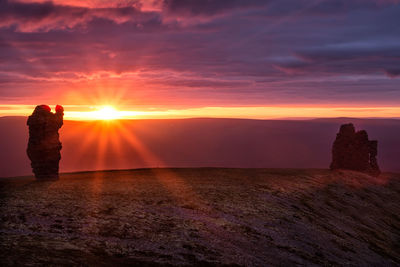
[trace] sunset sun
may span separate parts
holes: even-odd
[[[114,120],[119,118],[120,117],[119,114],[118,110],[117,110],[112,106],[103,106],[98,110],[93,112],[93,114],[92,114],[94,119],[103,120]]]

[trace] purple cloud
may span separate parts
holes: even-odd
[[[107,19],[116,23],[120,24],[128,21],[140,23],[153,18],[155,14],[151,12],[143,12],[131,5],[125,6],[102,8],[94,8],[54,4],[53,2],[32,2],[28,3],[22,2],[4,0],[0,0],[0,27],[10,27],[14,26],[17,30],[25,32],[42,31],[47,31],[55,29],[64,30],[68,30],[77,27],[84,27],[89,22],[97,18]]]
[[[262,7],[268,4],[271,1],[259,0],[249,0],[245,1],[237,0],[163,0],[163,6],[164,10],[170,13],[182,15],[192,15],[210,16],[220,14],[229,11],[233,9]]]

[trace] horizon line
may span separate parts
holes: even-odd
[[[285,117],[263,118],[254,118],[232,117],[188,117],[166,118],[118,118],[110,120],[96,119],[64,119],[64,121],[79,122],[88,122],[111,121],[130,121],[153,120],[194,120],[199,119],[199,120],[203,119],[218,120],[246,120],[269,121],[278,121],[282,120],[289,121],[304,121],[313,120],[336,119],[344,119],[367,120],[400,120],[400,116],[398,117],[354,117],[341,116],[337,117]],[[0,115],[0,118],[25,118],[31,115]]]
[[[105,120],[128,119],[178,119],[201,118],[251,119],[258,120],[305,120],[323,118],[370,118],[375,119],[379,118],[392,119],[400,118],[400,107],[388,106],[373,107],[329,106],[224,106],[226,107],[216,106],[181,108],[174,107],[168,108],[141,107],[141,110],[134,106],[102,105],[93,106],[85,105],[64,105],[64,119],[74,121],[88,121]],[[36,105],[6,105],[4,104],[0,106],[0,117],[9,116],[30,116]]]

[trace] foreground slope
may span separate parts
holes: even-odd
[[[377,178],[350,171],[331,172],[327,170],[265,169],[145,169],[141,170],[95,172],[64,174],[58,182],[37,182],[31,177],[0,180],[1,198],[0,265],[42,264],[67,265],[76,264],[93,265],[140,264],[204,265],[225,264],[252,265],[291,265],[296,264],[319,265],[390,266],[400,264],[400,176],[395,174],[384,174]]]

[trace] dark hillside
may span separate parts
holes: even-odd
[[[332,172],[324,170],[267,169],[146,169],[142,170],[94,172],[63,174],[57,182],[36,182],[31,178],[0,179],[0,214],[1,218],[0,239],[0,262],[1,266],[16,265],[104,265],[161,264],[210,265],[233,264],[253,266],[278,265],[282,266],[305,265],[396,266],[400,265],[400,175],[384,174],[377,178],[354,172]]]

